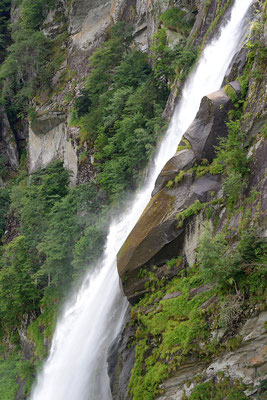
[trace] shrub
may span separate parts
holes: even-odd
[[[191,29],[193,25],[192,22],[194,21],[187,21],[186,16],[186,12],[177,8],[169,8],[161,15],[159,21],[163,23],[168,29],[173,30],[179,32],[184,35],[185,35],[189,34]]]

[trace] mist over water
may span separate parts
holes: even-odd
[[[197,65],[191,73],[184,87],[181,99],[175,110],[168,130],[150,169],[150,174],[143,189],[136,194],[132,203],[124,213],[111,224],[103,256],[96,268],[86,276],[77,294],[69,301],[57,324],[49,356],[37,378],[30,400],[111,400],[106,360],[108,347],[118,334],[121,328],[127,307],[127,301],[123,295],[120,288],[116,262],[116,256],[120,248],[142,213],[150,198],[156,178],[165,164],[174,154],[183,134],[193,120],[198,109],[202,97],[220,88],[225,74],[234,55],[240,47],[244,38],[245,26],[245,15],[253,0],[236,0],[232,10],[230,20],[224,25],[216,38],[208,45],[202,54]]]

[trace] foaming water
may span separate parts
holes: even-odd
[[[165,164],[174,154],[183,134],[193,120],[203,96],[219,89],[231,61],[243,40],[245,26],[244,21],[245,15],[253,0],[236,0],[232,10],[230,20],[221,30],[217,38],[208,45],[202,54],[197,65],[190,75],[184,87],[181,99],[175,110],[170,126],[160,146],[144,188],[137,193],[132,203],[124,213],[115,221],[111,224],[103,256],[94,272],[89,272],[77,294],[68,303],[59,321],[54,335],[50,354],[39,375],[31,396],[31,400],[110,400],[111,396],[106,366],[107,352],[108,347],[120,331],[127,307],[127,301],[121,292],[116,265],[116,255],[149,201],[157,176]]]

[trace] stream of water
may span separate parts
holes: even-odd
[[[78,291],[67,304],[57,324],[49,356],[37,378],[37,381],[31,395],[31,400],[110,400],[111,396],[107,371],[107,350],[110,344],[118,334],[122,326],[124,317],[127,307],[127,302],[120,289],[116,263],[116,255],[149,201],[157,177],[164,165],[174,154],[183,134],[195,117],[202,97],[220,88],[225,74],[234,55],[239,49],[244,38],[245,26],[245,15],[254,0],[235,0],[229,21],[224,25],[216,38],[204,50],[196,66],[188,78],[184,87],[181,99],[177,105],[168,130],[161,144],[158,152],[154,160],[144,188],[136,194],[133,201],[124,213],[111,224],[108,235],[104,254],[94,272],[89,272]]]

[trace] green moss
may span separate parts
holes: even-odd
[[[187,139],[183,138],[182,139],[178,147],[177,148],[177,152],[182,151],[180,150],[190,149],[192,148],[191,145]]]
[[[209,208],[214,205],[221,204],[224,202],[224,199],[220,198],[222,199],[215,199],[210,201],[206,203],[202,203],[198,200],[186,209],[177,214],[178,226],[179,228],[183,227],[184,221],[193,215],[197,214],[202,210]]]
[[[236,102],[237,98],[237,95],[235,89],[229,84],[227,84],[224,88],[225,94],[231,99],[233,103]]]
[[[197,385],[190,396],[184,399],[191,400],[206,400],[210,399],[215,400],[243,400],[250,399],[244,393],[247,387],[241,381],[237,380],[233,382],[228,378],[219,378],[216,382],[210,381]]]
[[[210,291],[197,295],[191,299],[189,297],[189,290],[200,285],[202,281],[200,277],[196,275],[192,272],[189,277],[179,278],[175,278],[164,287],[167,293],[172,293],[178,291],[182,293],[179,297],[163,300],[163,294],[160,290],[153,294],[149,294],[139,302],[132,313],[138,326],[136,332],[136,361],[132,374],[129,386],[132,394],[133,400],[150,400],[154,399],[156,395],[160,393],[159,384],[171,374],[180,364],[185,356],[190,353],[196,351],[200,354],[202,351],[199,345],[200,341],[205,340],[209,338],[209,325],[205,317],[205,312],[198,308],[214,293]],[[154,309],[145,315],[142,311],[143,307],[154,303]],[[180,258],[176,260],[170,260],[171,264],[177,263]]]

